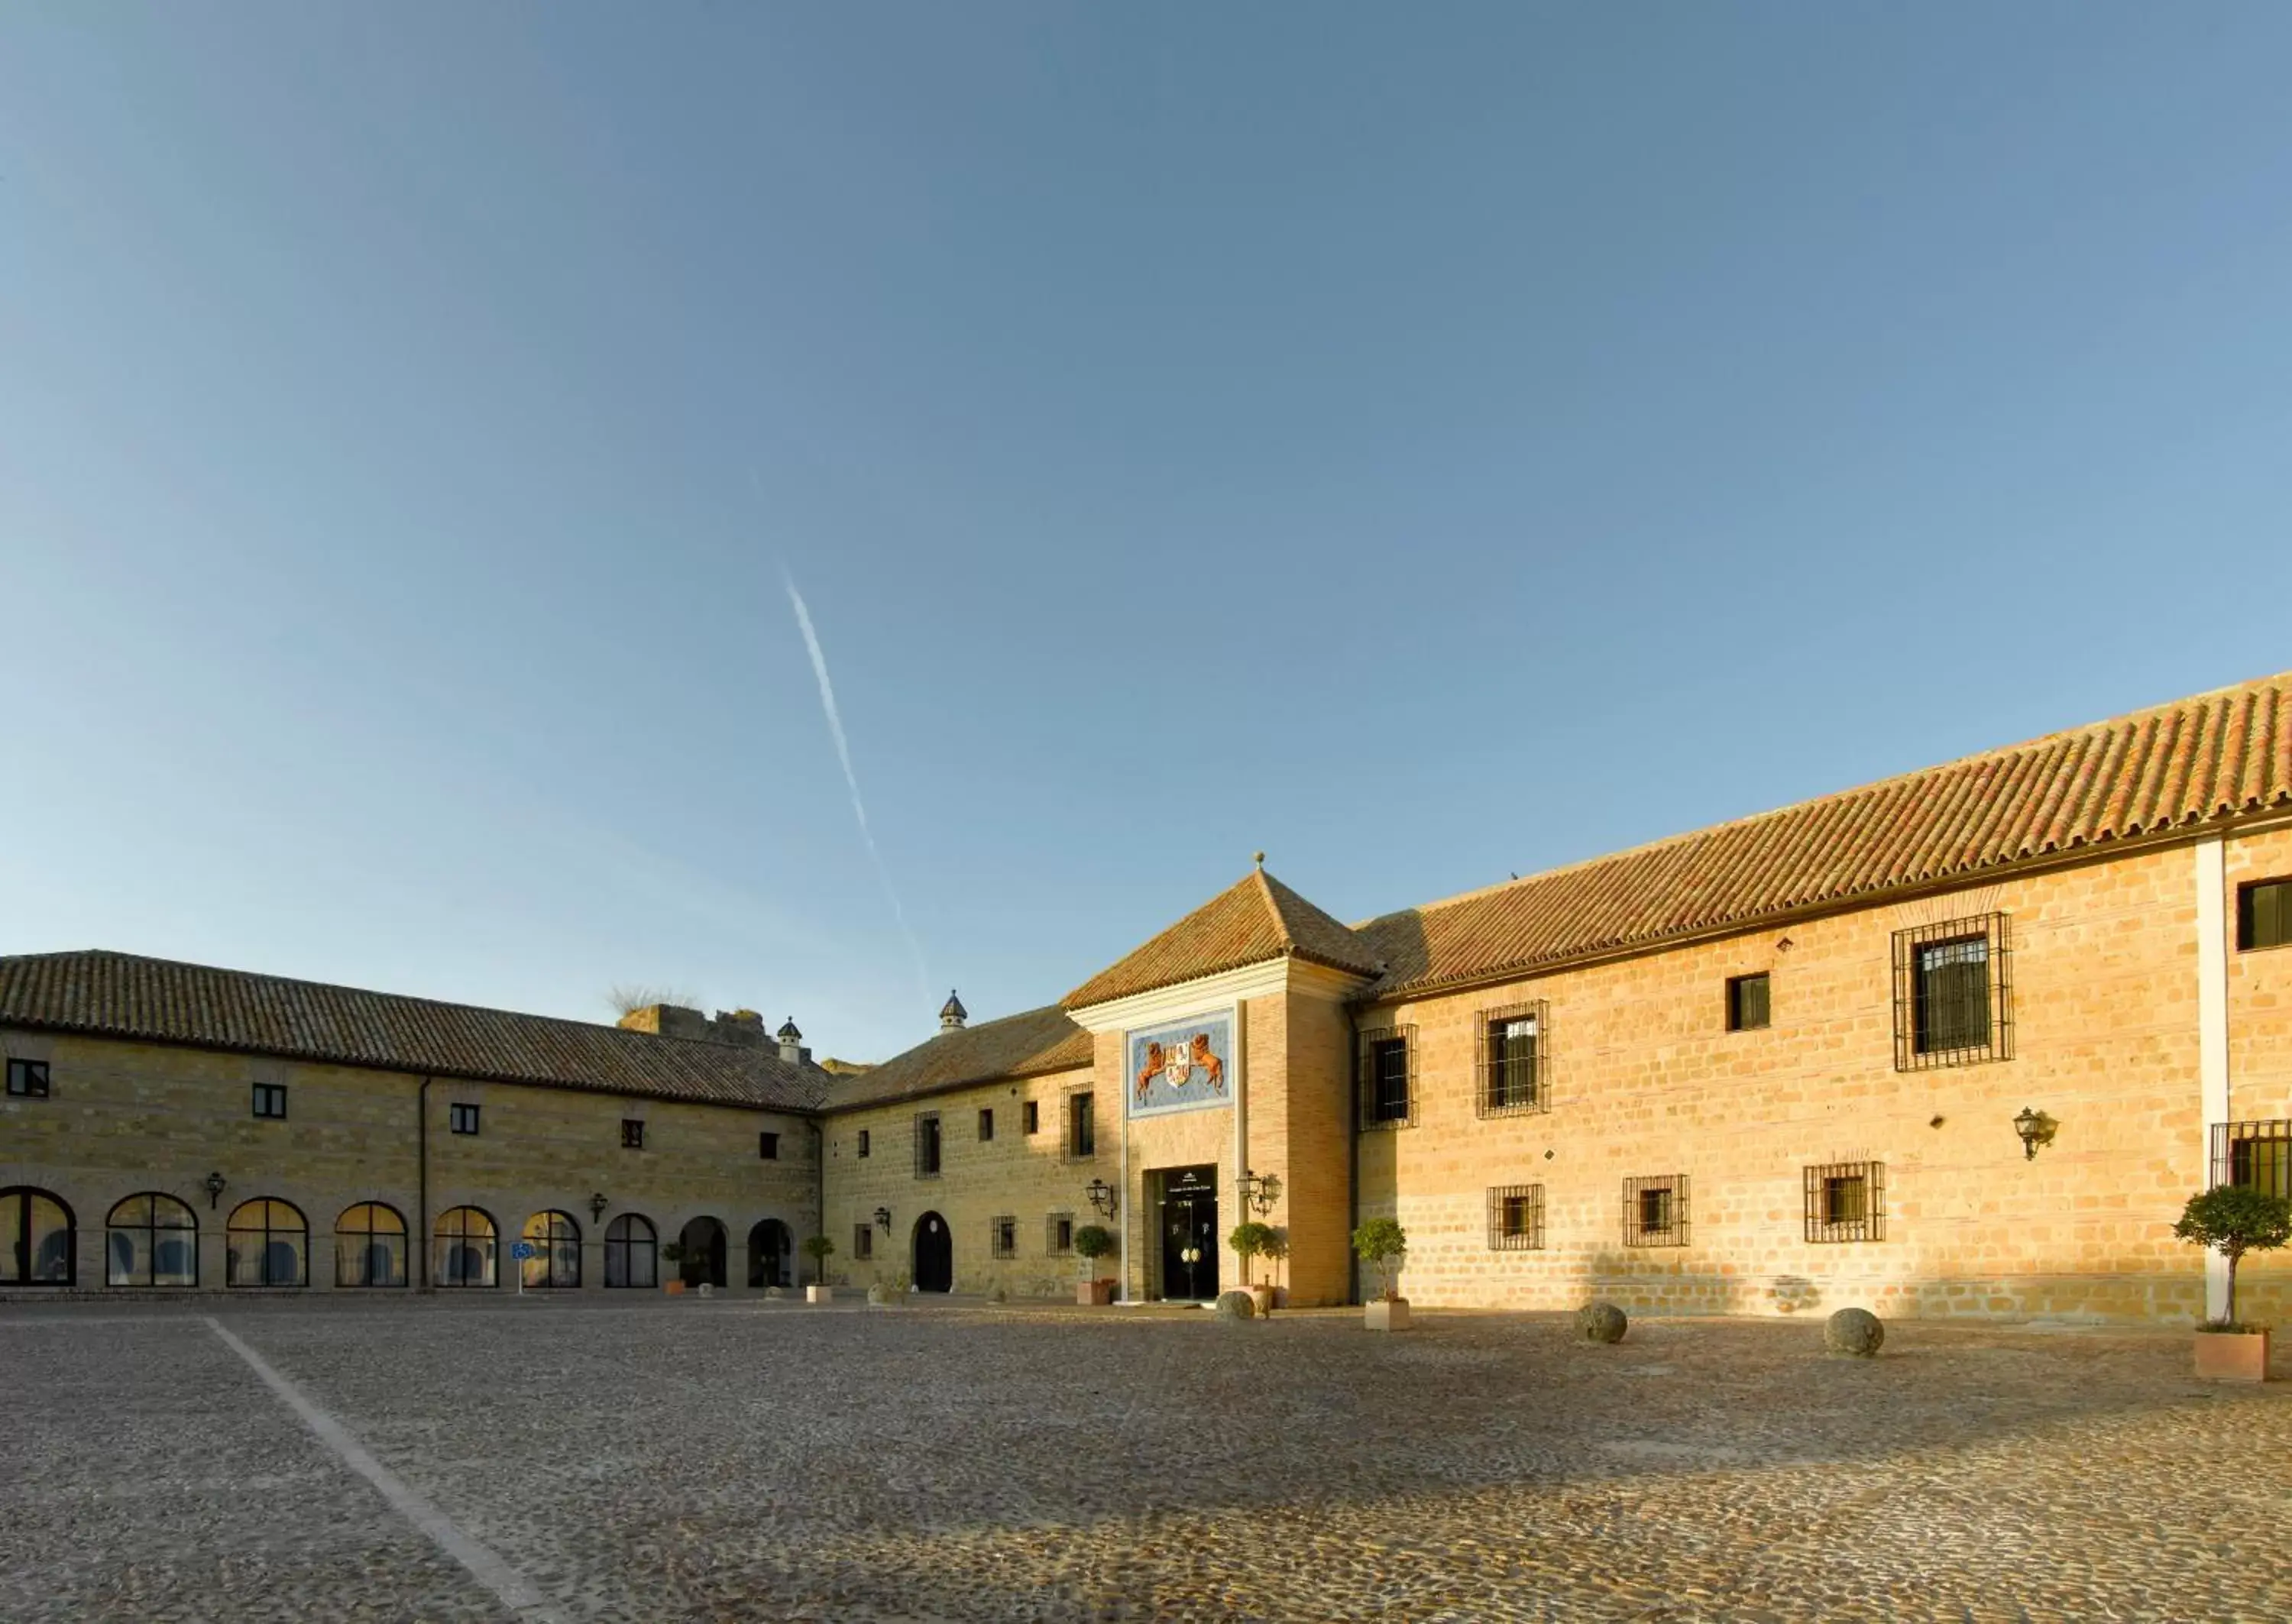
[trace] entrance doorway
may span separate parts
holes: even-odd
[[[926,1212],[917,1219],[913,1234],[913,1282],[916,1290],[943,1293],[951,1291],[953,1277],[951,1234],[945,1220],[937,1212]]]
[[[786,1224],[777,1219],[765,1219],[753,1226],[748,1238],[748,1284],[751,1289],[790,1286],[795,1283],[791,1276],[792,1234]]]
[[[1220,1242],[1217,1231],[1216,1170],[1213,1165],[1165,1170],[1159,1203],[1162,1294],[1165,1300],[1209,1300],[1218,1295]]]
[[[709,1284],[721,1290],[726,1287],[727,1236],[723,1224],[712,1216],[692,1218],[682,1228],[680,1237],[683,1250],[679,1274],[688,1285]]]

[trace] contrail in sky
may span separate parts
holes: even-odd
[[[783,580],[817,680],[825,717],[837,752],[863,840],[876,867],[900,931],[910,952],[924,1002],[928,1002],[931,984],[918,942],[908,922],[900,898],[870,829],[824,655],[805,602],[786,566],[782,567]]]

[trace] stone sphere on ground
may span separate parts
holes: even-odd
[[[766,1288],[764,1295],[767,1299],[779,1299],[785,1298],[786,1293],[783,1288],[777,1286],[771,1286]]]
[[[1875,1357],[1883,1344],[1884,1334],[1882,1322],[1868,1310],[1853,1307],[1837,1310],[1827,1320],[1824,1336],[1827,1347],[1834,1352],[1861,1357]]]
[[[870,1305],[882,1306],[887,1301],[887,1295],[884,1287],[879,1283],[869,1285],[867,1294],[867,1300]]]
[[[988,1300],[994,1304],[1002,1304],[1007,1301],[1007,1290],[999,1285],[991,1289],[987,1294]]]
[[[1247,1321],[1255,1317],[1255,1303],[1250,1292],[1238,1290],[1231,1290],[1222,1293],[1216,1300],[1215,1309],[1217,1317],[1223,1320]]]
[[[1605,1344],[1618,1343],[1625,1337],[1628,1325],[1627,1316],[1621,1308],[1612,1303],[1594,1302],[1580,1307],[1575,1316],[1576,1330],[1586,1339]]]

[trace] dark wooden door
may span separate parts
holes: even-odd
[[[950,1292],[953,1278],[951,1234],[945,1220],[935,1212],[928,1212],[918,1218],[913,1235],[913,1282],[917,1291]]]
[[[1214,1169],[1200,1169],[1173,1175],[1165,1187],[1161,1213],[1163,1297],[1174,1300],[1207,1300],[1216,1297],[1219,1287],[1219,1242],[1217,1237],[1217,1206]]]

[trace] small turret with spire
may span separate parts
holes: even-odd
[[[942,1032],[962,1030],[967,1022],[967,1012],[952,988],[949,996],[940,1012],[940,1020]]]
[[[780,1057],[790,1064],[798,1063],[806,1057],[802,1045],[802,1033],[790,1016],[775,1035],[779,1042]]]

